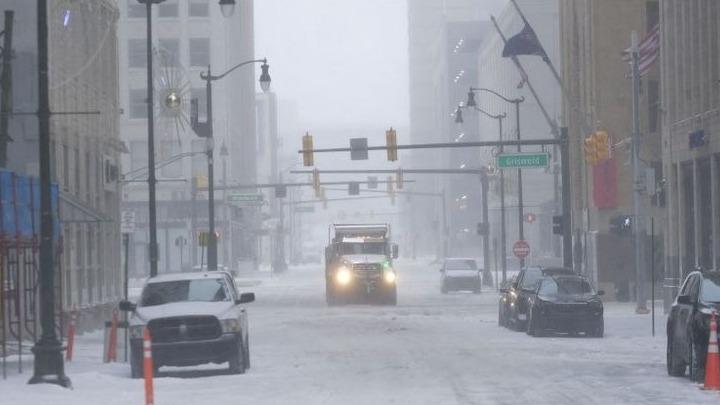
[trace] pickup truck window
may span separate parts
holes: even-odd
[[[230,295],[225,282],[221,279],[198,279],[196,280],[184,280],[153,283],[147,285],[142,293],[141,302],[141,306],[154,306],[177,302],[183,302],[187,301],[194,302],[206,302],[229,301]]]

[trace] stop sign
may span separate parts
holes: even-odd
[[[519,240],[514,243],[513,248],[513,253],[516,257],[520,259],[524,259],[529,255],[530,251],[530,247],[528,243],[524,240]]]

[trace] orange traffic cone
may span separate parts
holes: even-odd
[[[151,339],[150,332],[146,326],[143,330],[143,369],[145,385],[145,405],[154,405],[154,396],[153,377],[154,368],[152,356]]]
[[[710,330],[707,355],[706,360],[706,368],[704,386],[703,388],[707,390],[720,390],[720,355],[718,349],[717,331],[716,312],[713,311],[710,324]]]
[[[76,332],[77,310],[74,305],[70,316],[70,320],[67,333],[66,361],[72,361],[74,350],[74,340]]]

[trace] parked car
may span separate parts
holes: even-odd
[[[720,271],[696,271],[691,273],[686,277],[669,313],[667,323],[667,346],[666,351],[667,373],[672,376],[684,376],[687,369],[691,381],[704,381],[705,361],[709,337],[709,326],[712,313],[720,308]]]
[[[528,301],[529,297],[535,294],[537,283],[542,277],[557,274],[575,274],[571,269],[550,267],[551,268],[544,268],[537,266],[523,268],[518,274],[517,278],[509,287],[500,289],[502,296],[501,295],[500,305],[504,306],[503,312],[505,319],[505,326],[512,329],[520,331],[525,331],[527,326],[528,312]]]
[[[517,279],[518,274],[515,274],[503,284],[500,289],[501,295],[498,306],[498,325],[504,327],[509,327],[508,313],[509,311],[509,299],[508,292],[512,285],[514,285]]]
[[[162,366],[190,366],[208,363],[228,363],[230,372],[240,374],[250,367],[250,354],[247,313],[242,304],[254,301],[254,293],[239,294],[231,275],[225,272],[176,273],[160,275],[148,279],[142,291],[140,301],[136,304],[126,301],[120,302],[120,309],[131,312],[129,324],[131,355],[130,360],[132,378],[143,377],[143,331],[146,327],[151,334],[153,363],[156,369]]]
[[[445,294],[451,291],[457,291],[466,290],[478,294],[482,291],[482,269],[479,269],[476,260],[471,258],[446,258],[440,270],[441,276],[441,292]]]
[[[532,336],[541,336],[548,332],[565,332],[573,334],[583,333],[587,336],[602,337],[604,332],[603,304],[600,298],[605,292],[601,290],[596,293],[588,280],[580,275],[555,274],[541,278],[534,294],[528,298],[528,320],[527,333]]]

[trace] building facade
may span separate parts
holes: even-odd
[[[437,1],[433,0],[408,1],[408,11],[410,132],[408,137],[398,132],[398,143],[418,143],[445,142],[455,139],[462,132],[454,122],[453,114],[461,98],[462,87],[455,82],[456,75],[466,66],[467,78],[471,78],[474,65],[463,63],[463,58],[470,54],[453,52],[461,38],[468,36],[467,47],[462,50],[475,51],[477,44],[473,45],[482,30],[479,26],[473,26],[473,22],[480,23],[484,7],[476,1],[464,0]],[[476,255],[481,252],[479,239],[473,234],[477,216],[465,215],[469,211],[463,201],[457,200],[464,195],[455,188],[454,194],[450,184],[458,184],[447,175],[424,175],[421,182],[414,189],[427,192],[443,192],[448,214],[442,218],[443,201],[439,198],[413,199],[411,209],[404,210],[403,227],[408,233],[404,236],[409,250],[441,255],[459,244],[456,236],[467,234],[466,246],[477,243]],[[440,150],[415,150],[408,162],[401,163],[404,168],[443,168],[458,167],[463,163],[462,154]],[[466,178],[457,180],[479,187],[479,180]],[[469,168],[478,162],[467,161],[465,165]],[[432,217],[422,214],[427,212],[439,213]]]
[[[157,178],[159,272],[172,272],[197,266],[205,261],[205,253],[197,242],[199,233],[208,228],[207,176],[207,147],[213,147],[215,159],[215,185],[255,183],[256,177],[255,89],[257,77],[254,64],[244,66],[221,80],[213,82],[212,107],[214,141],[212,145],[196,135],[190,126],[191,100],[197,100],[199,122],[207,119],[207,101],[205,83],[199,76],[210,67],[216,76],[239,63],[254,59],[253,16],[253,1],[239,1],[231,18],[223,17],[216,0],[170,0],[152,6],[155,102],[154,111]],[[147,212],[147,143],[148,131],[146,93],[146,7],[134,0],[120,0],[119,48],[120,70],[120,101],[123,112],[120,122],[123,139],[129,150],[122,160],[123,186],[123,211],[135,211],[136,231],[131,237],[130,256],[134,259],[130,264],[131,273],[142,275],[149,271]],[[220,235],[218,246],[218,263],[234,269],[241,258],[253,257],[256,253],[255,240],[248,227],[257,213],[257,209],[242,209],[223,202],[224,193],[215,192],[216,227]],[[164,98],[171,89],[179,90],[181,101],[180,110],[168,111],[164,105]]]
[[[49,72],[50,108],[53,113],[50,120],[52,176],[59,189],[60,233],[57,274],[61,283],[61,305],[66,312],[75,307],[84,311],[83,322],[97,322],[102,316],[109,316],[109,310],[122,296],[122,282],[119,221],[120,189],[117,172],[122,145],[120,141],[117,42],[118,9],[115,1],[109,0],[67,2],[55,0],[49,2]],[[12,84],[13,112],[22,114],[37,111],[37,18],[35,4],[24,1],[4,1],[2,7],[15,12],[13,36]],[[12,140],[8,145],[6,169],[31,176],[38,176],[38,119],[33,115],[10,115],[8,132]]]
[[[718,143],[720,127],[720,29],[717,23],[720,16],[720,4],[712,1],[661,0],[662,143],[666,193],[668,197],[665,267],[666,303],[671,302],[683,277],[695,268],[716,269],[720,266],[720,147]],[[700,136],[701,142],[693,142],[693,136]]]
[[[478,67],[473,87],[490,89],[509,98],[525,98],[520,105],[520,138],[524,140],[531,139],[549,139],[555,136],[552,125],[560,121],[561,110],[561,94],[560,87],[546,64],[537,56],[523,56],[518,57],[541,101],[536,101],[522,75],[511,59],[502,57],[504,42],[493,26],[480,46],[477,61]],[[526,152],[548,151],[551,155],[553,164],[548,169],[533,169],[523,170],[523,218],[524,238],[530,245],[532,251],[526,263],[545,263],[549,257],[559,257],[558,240],[552,233],[552,216],[557,214],[560,202],[558,193],[559,177],[558,155],[556,150],[535,147],[522,149]],[[536,32],[540,41],[553,64],[560,67],[559,30],[559,11],[557,1],[518,0],[517,3]],[[506,251],[513,265],[512,270],[516,268],[511,252],[513,242],[519,238],[518,179],[516,170],[506,170],[505,175],[506,235]],[[492,115],[504,114],[502,140],[515,140],[517,136],[516,112],[514,106],[486,92],[479,91],[476,95],[477,106]],[[489,197],[491,237],[499,247],[502,242],[500,229],[501,211],[500,196],[501,185],[498,173],[492,177]],[[498,27],[508,39],[523,29],[523,20],[512,4],[508,3],[497,19]],[[481,141],[497,141],[500,137],[498,120],[477,112],[467,111],[466,116],[471,113],[479,117],[478,126]],[[495,166],[494,155],[499,151],[487,148],[479,151],[484,166]],[[547,117],[543,114],[540,102],[547,113]],[[506,152],[516,152],[514,147]],[[528,222],[528,215],[534,219]]]
[[[635,268],[632,232],[618,233],[611,225],[619,218],[628,218],[633,216],[633,188],[630,141],[633,129],[632,104],[632,83],[630,79],[630,66],[622,59],[622,52],[630,46],[631,31],[636,31],[641,41],[659,22],[659,1],[629,0],[560,0],[562,75],[566,91],[563,107],[562,125],[569,127],[572,200],[572,220],[575,266],[596,281],[612,298],[631,299],[635,289]],[[659,90],[658,69],[656,65],[642,79],[642,91],[640,103],[641,135],[641,158],[646,180],[663,178],[660,149]],[[647,227],[647,265],[645,281],[650,279],[651,250],[662,258],[662,238],[664,197],[656,192],[655,184],[642,184],[645,192],[641,202]],[[584,139],[596,130],[604,130],[609,134],[612,147],[611,158],[601,165],[593,166],[585,158]],[[662,260],[654,260],[658,280],[662,278]],[[650,235],[650,223],[654,223],[657,236]],[[650,248],[655,239],[655,249]]]

